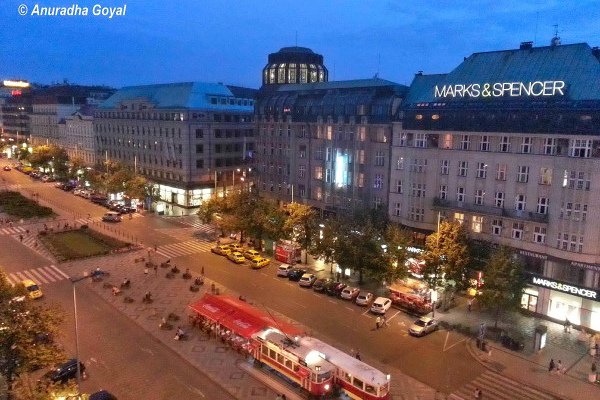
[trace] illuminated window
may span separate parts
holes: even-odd
[[[453,139],[453,135],[451,134],[444,134],[442,140],[442,148],[447,149],[452,149]]]
[[[454,220],[460,224],[462,225],[464,222],[464,214],[462,213],[454,213]]]
[[[423,119],[423,115],[419,114],[418,113],[415,117],[416,120],[421,120]]]
[[[550,168],[543,167],[541,168],[540,169],[540,178],[539,183],[542,185],[551,185],[552,179],[552,169]]]
[[[471,230],[476,233],[480,233],[482,230],[483,221],[483,217],[481,216],[474,216],[472,217]]]

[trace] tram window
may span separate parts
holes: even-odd
[[[276,352],[272,349],[270,349],[269,352],[269,357],[274,360],[276,359]]]
[[[266,346],[263,346],[262,349],[262,354],[265,354],[263,355],[268,356],[269,350]]]
[[[293,366],[293,370],[294,372],[298,372],[299,370],[300,369],[298,364],[294,364]]]
[[[282,354],[277,354],[277,362],[281,364],[285,363],[284,362],[284,358]]]
[[[346,372],[343,372],[342,379],[348,382],[351,382],[352,380],[352,379],[351,375]]]
[[[291,370],[293,365],[292,361],[287,359],[285,361],[285,367]]]
[[[354,378],[353,383],[353,385],[361,389],[363,388],[363,382],[360,380],[356,378]]]
[[[365,387],[365,390],[366,392],[375,394],[376,392],[375,388],[372,386],[367,384]]]

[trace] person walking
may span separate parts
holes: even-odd
[[[474,398],[475,400],[479,400],[482,399],[482,392],[479,388],[475,388],[474,394]]]
[[[356,359],[360,361],[361,359],[360,353],[359,350],[357,350],[355,356]]]
[[[157,276],[158,266],[157,264],[154,264],[153,268],[154,270],[155,276]]]
[[[149,271],[148,272],[148,267],[145,267],[144,271],[144,275],[147,276]]]
[[[473,303],[473,299],[474,298],[470,297],[467,302],[467,306],[468,312],[471,312]]]
[[[376,329],[378,330],[380,328],[381,322],[381,318],[379,315],[376,319]]]
[[[564,373],[564,368],[561,360],[558,360],[557,364],[556,365],[556,370],[558,374]]]
[[[571,324],[567,317],[565,320],[564,327],[564,332],[569,333],[571,332]]]
[[[549,369],[547,370],[551,373],[554,370],[556,366],[553,359],[551,359],[549,365]]]

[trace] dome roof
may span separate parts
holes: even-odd
[[[310,49],[305,47],[291,46],[282,48],[277,52],[269,54],[268,58],[268,62],[263,69],[263,85],[309,83],[324,82],[328,82],[328,71],[323,62],[323,56],[314,52]]]
[[[284,47],[280,49],[278,53],[303,53],[314,54],[314,53],[311,49],[304,47],[293,46],[291,47]]]

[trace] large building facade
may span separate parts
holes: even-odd
[[[187,82],[179,83],[126,87],[121,89],[99,106],[95,113],[94,126],[98,162],[107,160],[121,162],[130,166],[156,184],[162,201],[183,207],[195,207],[219,190],[240,182],[242,170],[251,168],[254,150],[253,107],[256,90],[220,84]],[[240,174],[235,182],[236,171]]]
[[[32,88],[29,82],[20,80],[5,80],[0,83],[0,131],[2,138],[13,143],[24,141],[29,138],[30,126],[30,115],[32,111]]]
[[[258,187],[264,195],[286,202],[302,202],[319,209],[324,213],[365,208],[383,207],[387,202],[391,140],[399,115],[401,102],[407,87],[377,78],[351,81],[319,82],[319,71],[325,71],[322,79],[327,80],[326,69],[322,64],[314,64],[315,80],[309,83],[302,79],[295,84],[287,84],[285,69],[281,74],[282,81],[278,81],[279,72],[269,69],[274,54],[269,55],[270,62],[263,72],[263,85],[258,95],[255,110],[257,133],[257,165],[259,180]],[[284,47],[277,56],[278,66],[297,65],[296,53],[287,52]],[[309,50],[309,56],[323,58]]]
[[[94,114],[96,106],[82,106],[82,107],[74,113],[60,121],[58,125],[58,145],[65,149],[70,159],[79,159],[86,165],[92,167],[96,165],[96,151],[93,121]]]
[[[600,51],[585,44],[561,45],[555,39],[550,47],[535,47],[529,42],[522,43],[519,49],[473,54],[449,74],[415,76],[405,103],[403,125],[393,136],[389,214],[393,220],[411,228],[434,231],[439,217],[463,222],[474,239],[511,246],[522,259],[526,267],[530,284],[522,298],[522,308],[563,321],[567,318],[574,323],[600,330],[600,221],[600,85]]]

